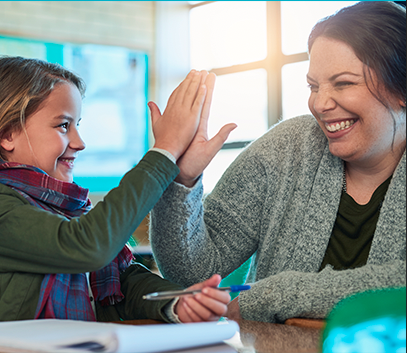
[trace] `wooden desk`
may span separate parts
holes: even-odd
[[[240,339],[244,348],[241,351],[253,353],[316,353],[320,352],[319,345],[322,332],[319,328],[302,327],[283,324],[274,324],[245,320],[238,321],[240,328]]]
[[[285,324],[275,324],[245,320],[238,321],[240,328],[240,335],[236,335],[233,339],[226,342],[238,352],[251,353],[316,353],[320,352],[319,345],[322,332],[322,321],[317,320],[295,319],[291,319]],[[129,320],[115,323],[136,325],[143,324],[164,324],[160,321],[150,320]]]

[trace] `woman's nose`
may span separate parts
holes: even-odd
[[[314,99],[312,103],[312,107],[317,113],[321,114],[325,113],[330,110],[334,109],[336,106],[336,102],[331,93],[329,89],[323,89],[319,88],[318,92],[314,93]]]

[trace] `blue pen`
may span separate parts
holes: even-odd
[[[192,295],[202,292],[201,288],[196,290],[185,290],[167,291],[151,293],[143,296],[143,299],[150,300],[160,300],[176,298],[177,297],[187,295]],[[232,285],[229,287],[224,287],[216,288],[219,290],[231,292],[237,292],[251,289],[250,285]]]

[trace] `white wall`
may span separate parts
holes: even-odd
[[[20,37],[55,42],[91,43],[96,44],[122,46],[146,52],[149,56],[149,71],[150,77],[155,77],[155,5],[155,1],[0,1],[0,35]],[[150,89],[149,93],[151,100],[156,98],[155,80],[150,80]]]

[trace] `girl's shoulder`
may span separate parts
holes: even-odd
[[[19,193],[8,186],[3,184],[0,181],[0,209],[2,209],[4,205],[5,206],[6,206],[4,202],[6,200],[10,200],[10,203],[13,199],[16,202],[20,203],[22,202],[26,204],[30,203]]]

